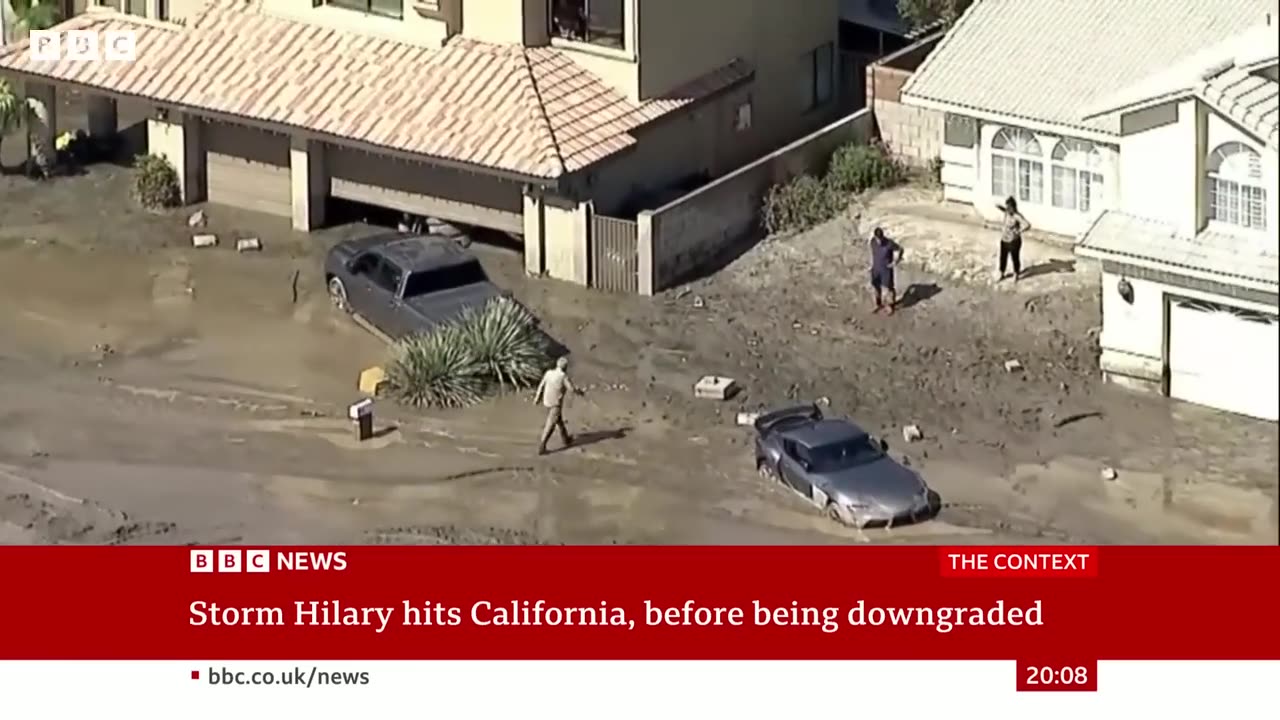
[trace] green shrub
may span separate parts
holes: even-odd
[[[513,300],[501,296],[464,314],[455,322],[440,326],[428,333],[408,338],[397,343],[387,370],[387,394],[401,403],[416,407],[452,408],[474,404],[494,390],[527,388],[535,384],[550,361],[550,347],[533,314]]]
[[[848,144],[841,147],[832,155],[825,179],[835,192],[851,195],[870,190],[890,187],[900,182],[904,175],[904,169],[883,144]]]
[[[182,202],[178,175],[172,164],[162,156],[149,154],[137,157],[134,167],[135,172],[133,194],[136,201],[144,208],[154,210],[176,207]]]
[[[410,337],[396,344],[392,360],[387,369],[387,393],[401,403],[415,407],[451,408],[473,404],[482,398],[487,384],[479,366],[462,340],[459,325],[444,325],[428,333]]]
[[[503,389],[519,389],[535,385],[549,361],[548,347],[533,315],[518,303],[508,297],[499,297],[490,301],[484,306],[465,315],[458,323],[460,339],[485,378]]]
[[[781,232],[802,231],[831,219],[837,214],[841,206],[839,197],[827,183],[811,175],[802,175],[786,183],[773,186],[765,196],[763,206],[763,221],[765,230],[771,234]]]

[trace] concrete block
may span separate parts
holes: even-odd
[[[694,394],[697,399],[727,400],[737,392],[736,382],[731,378],[720,376],[709,375],[701,378],[694,386]]]
[[[262,248],[261,241],[257,238],[247,238],[237,240],[236,245],[237,252],[243,252],[260,251]]]
[[[216,246],[218,242],[217,236],[212,234],[198,234],[193,236],[192,241],[193,248],[206,248]]]
[[[376,395],[380,386],[386,382],[386,373],[383,368],[375,366],[364,370],[360,374],[358,380],[358,389],[363,394],[372,396]]]

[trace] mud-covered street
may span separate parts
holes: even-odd
[[[516,252],[479,248],[489,273],[537,312],[574,358],[574,373],[589,392],[565,411],[582,443],[540,459],[533,454],[542,413],[524,397],[508,397],[465,411],[421,414],[380,407],[379,438],[359,446],[344,415],[359,371],[386,358],[382,344],[330,308],[319,277],[322,252],[334,239],[364,230],[352,225],[307,238],[287,230],[285,221],[210,207],[210,232],[261,237],[263,253],[191,248],[186,211],[163,216],[132,210],[123,169],[98,165],[87,175],[38,184],[12,176],[0,182],[0,542],[855,543],[855,532],[832,526],[804,503],[757,478],[746,431],[733,423],[737,411],[815,400],[881,434],[941,493],[947,505],[936,520],[869,536],[888,542],[1273,543],[1277,541],[1277,426],[1103,387],[1096,374],[1097,282],[1091,271],[1049,245],[1028,261],[1043,268],[1019,285],[994,287],[982,268],[981,232],[906,191],[876,199],[832,225],[759,245],[714,274],[654,299],[616,297],[523,276]],[[907,248],[904,308],[892,318],[870,314],[863,248],[849,239],[872,223],[886,226]],[[746,391],[726,404],[692,400],[691,385],[710,372],[735,377]],[[900,437],[903,424],[919,424],[925,438],[907,445]]]

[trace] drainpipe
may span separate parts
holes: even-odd
[[[6,47],[8,40],[8,0],[0,0],[0,48]]]

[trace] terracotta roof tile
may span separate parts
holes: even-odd
[[[631,130],[750,76],[749,68],[738,61],[668,96],[635,105],[557,49],[494,45],[456,38],[438,51],[265,15],[256,1],[212,0],[188,28],[105,11],[89,12],[60,25],[60,29],[134,30],[137,36],[137,62],[34,62],[22,42],[0,51],[0,68],[184,107],[286,125],[396,150],[548,179],[580,169],[635,143]]]

